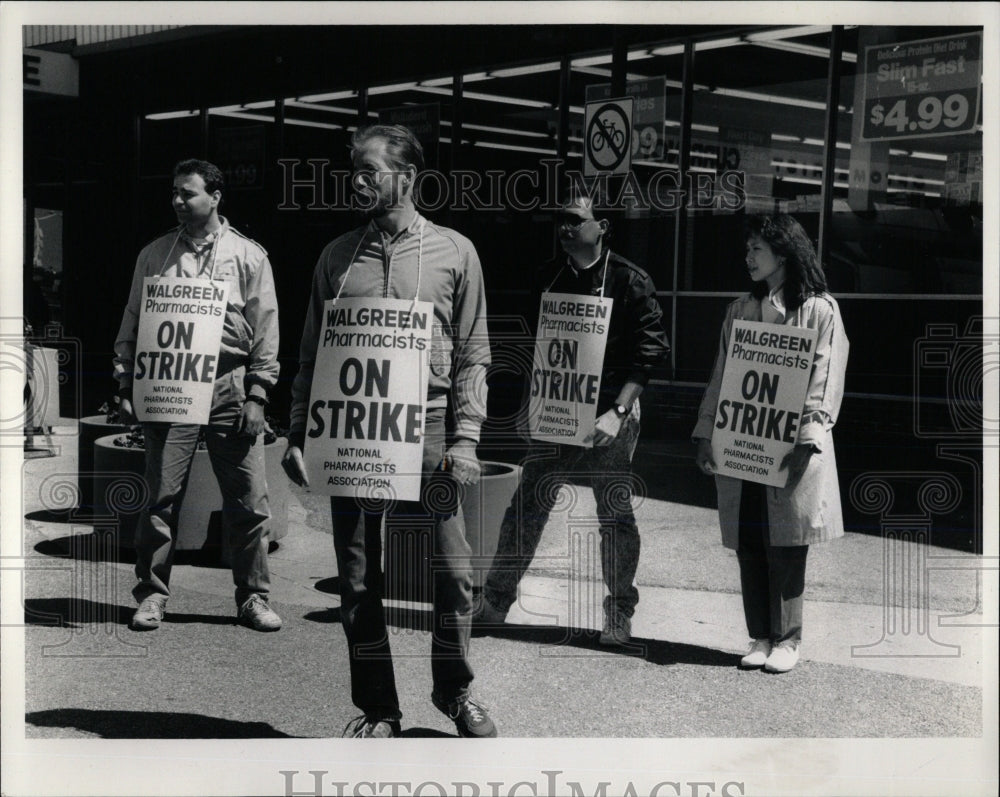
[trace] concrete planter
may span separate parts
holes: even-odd
[[[501,521],[519,482],[521,471],[519,466],[493,461],[482,461],[482,477],[478,484],[466,490],[462,505],[466,528],[466,536],[472,551],[473,583],[475,588],[481,588],[496,551]],[[431,574],[432,543],[429,529],[390,529],[386,530],[384,560],[385,596],[390,599],[420,603],[432,603],[433,581]]]
[[[466,526],[466,536],[472,550],[474,587],[481,588],[492,563],[497,548],[500,526],[505,512],[518,485],[521,475],[521,466],[492,461],[482,462],[482,476],[478,485],[467,491],[462,505]]]
[[[122,547],[133,548],[135,528],[146,500],[144,449],[114,446],[115,434],[98,438],[94,444],[94,492],[95,514],[106,517],[118,527],[118,542]],[[218,548],[224,561],[227,555],[221,541],[222,498],[207,450],[198,450],[195,454],[177,526],[176,550],[197,550]],[[287,532],[288,481],[280,465],[286,446],[286,439],[281,438],[265,446],[265,465],[270,509],[272,517],[268,537],[270,541],[280,540]]]
[[[86,514],[92,514],[96,512],[94,504],[94,443],[101,437],[126,433],[129,427],[123,424],[109,424],[105,414],[82,417],[78,422],[79,435],[78,440],[78,481],[79,509]]]

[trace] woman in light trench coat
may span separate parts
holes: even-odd
[[[746,623],[752,641],[740,667],[787,673],[799,659],[806,557],[809,545],[843,536],[843,522],[832,432],[842,400],[849,346],[836,300],[826,291],[826,282],[810,240],[798,222],[786,214],[769,217],[752,217],[748,220],[746,265],[754,283],[751,293],[732,302],[727,309],[713,372],[700,407],[693,437],[698,446],[695,463],[704,474],[715,474],[723,545],[737,551]],[[779,467],[790,471],[786,487],[778,488],[718,474],[712,457],[711,442],[731,331],[735,320],[762,321],[816,329],[818,334],[805,403],[801,417],[795,446]]]

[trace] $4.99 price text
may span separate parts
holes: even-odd
[[[931,133],[940,130],[940,132],[953,132],[966,125],[969,120],[970,104],[968,98],[961,93],[951,93],[944,97],[932,94],[921,97],[902,97],[889,106],[879,102],[870,107],[868,120],[871,128],[881,128],[888,133]],[[873,130],[873,137],[880,137],[878,130]]]

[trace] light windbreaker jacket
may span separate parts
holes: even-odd
[[[338,297],[373,297],[413,299],[432,302],[434,310],[427,402],[428,409],[451,406],[454,422],[453,437],[479,441],[481,426],[486,416],[486,371],[491,361],[484,284],[480,260],[473,244],[456,231],[430,222],[417,213],[409,226],[391,239],[372,222],[337,238],[323,249],[313,275],[312,289],[300,345],[299,370],[293,383],[289,443],[303,447],[309,398],[326,301]]]
[[[266,398],[277,381],[279,370],[278,356],[279,340],[278,309],[272,270],[265,250],[258,244],[231,227],[225,218],[221,218],[222,227],[200,245],[178,229],[154,240],[142,249],[137,260],[128,301],[114,347],[114,367],[121,393],[131,399],[131,394],[143,279],[150,276],[212,278],[229,282],[229,289],[212,405],[213,421],[220,410],[231,410],[241,405],[248,392]]]
[[[796,443],[813,445],[816,449],[799,483],[791,488],[766,487],[770,543],[779,546],[807,545],[844,536],[843,519],[832,434],[842,401],[849,345],[837,303],[833,297],[825,293],[807,299],[796,311],[787,311],[783,324],[816,329],[818,333],[814,359]],[[719,348],[710,381],[701,404],[693,437],[711,440],[733,324],[735,320],[762,321],[761,301],[747,294],[728,305],[720,337]],[[724,546],[734,549],[738,547],[738,528],[742,480],[716,474],[720,525]]]

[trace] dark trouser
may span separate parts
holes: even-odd
[[[460,493],[450,473],[437,470],[446,448],[444,409],[427,411],[423,454],[422,501],[398,502],[386,515],[387,528],[432,528],[433,594],[433,620],[431,658],[433,690],[447,701],[466,694],[474,675],[468,661],[472,599],[471,549],[465,537],[465,526],[460,504]],[[353,703],[369,716],[398,720],[401,716],[382,601],[383,579],[382,568],[381,519],[386,507],[380,502],[365,501],[363,505],[353,498],[333,497],[331,501],[334,538],[341,597],[341,617],[349,649]]]
[[[632,490],[631,459],[639,433],[638,404],[624,421],[618,437],[608,446],[588,448],[558,444],[555,455],[545,456],[538,454],[545,446],[533,447],[524,463],[520,482],[502,521],[496,555],[484,586],[485,597],[496,608],[506,612],[516,600],[518,584],[532,561],[550,513],[555,505],[560,487],[571,478],[582,477],[592,486],[597,504],[603,577],[610,594],[605,600],[605,612],[614,610],[631,618],[638,602],[638,591],[634,585],[640,549],[640,539],[631,504]]]
[[[739,537],[737,554],[740,570],[744,611],[749,635],[755,639],[768,639],[774,644],[786,641],[801,641],[803,596],[808,545],[794,546],[772,546],[770,540],[765,485],[744,480],[742,484],[739,524]]]
[[[270,516],[268,502],[262,437],[241,437],[231,431],[209,426],[206,439],[208,452],[223,499],[222,532],[231,549],[235,598],[238,607],[255,592],[267,598],[269,590],[266,531]],[[135,571],[139,581],[132,592],[138,602],[150,596],[169,597],[169,581],[177,534],[177,523],[201,426],[185,424],[145,423],[143,427],[145,441],[146,477],[149,493],[148,507],[141,515],[135,534],[136,563]]]

